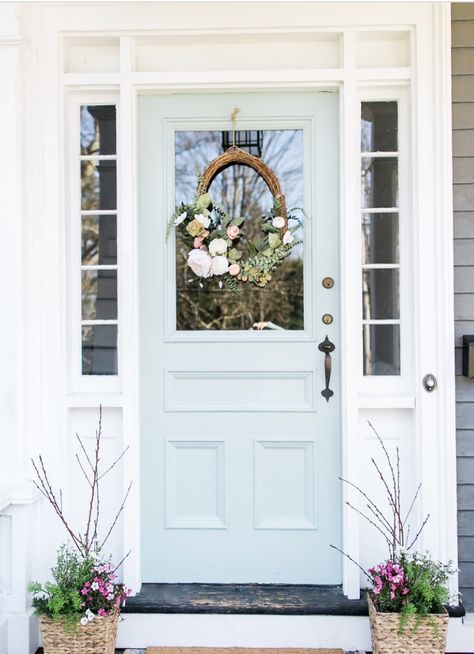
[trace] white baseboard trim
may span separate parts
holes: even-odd
[[[119,625],[116,647],[123,648],[143,649],[149,646],[245,647],[340,648],[344,651],[371,651],[371,644],[368,617],[350,616],[292,616],[270,615],[172,614],[125,614]],[[468,653],[474,652],[474,620],[464,620],[457,618],[449,621],[447,652]]]
[[[117,640],[117,648],[145,648],[152,645],[159,646],[244,647],[339,647],[345,651],[370,650],[370,635],[368,617],[328,616],[237,615],[196,614],[125,614],[123,621],[119,625]]]
[[[34,610],[31,608],[23,613],[5,613],[0,616],[0,654],[34,654],[40,645],[38,621],[34,614]]]

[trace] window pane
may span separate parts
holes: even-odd
[[[85,211],[88,210],[116,210],[116,161],[91,160],[91,161],[81,161],[81,209]]]
[[[117,318],[117,270],[94,270],[92,271],[82,271],[82,320],[105,320]]]
[[[111,105],[99,106],[88,106],[81,106],[81,123],[80,127],[81,145],[81,155],[111,155],[116,154],[116,107]]]
[[[362,102],[361,130],[361,152],[370,152],[389,151],[394,152],[398,150],[397,126],[398,126],[398,108],[396,102]]]
[[[248,282],[240,282],[241,293],[232,292],[224,285],[220,289],[219,276],[192,281],[193,276],[187,265],[187,255],[190,249],[177,234],[176,243],[177,330],[248,330],[255,322],[270,322],[287,330],[300,330],[304,328],[303,278],[303,244],[294,247],[290,255],[273,271],[270,283],[262,288]],[[262,178],[251,168],[244,166],[232,166],[221,172],[215,179],[209,190],[214,204],[224,209],[233,218],[244,217],[238,248],[243,253],[242,261],[249,257],[249,240],[258,241],[264,236],[262,215],[269,212],[273,204],[271,193]],[[254,131],[240,134],[241,139],[246,133],[251,140],[247,149],[252,148],[255,141],[261,144],[262,159],[278,175],[288,207],[303,207],[303,130],[262,130],[258,135]],[[222,153],[226,133],[216,132],[186,131],[175,134],[176,171],[176,204],[190,203],[194,200],[197,182],[196,169],[203,170],[207,163]],[[302,225],[294,235],[299,240],[303,239]]]
[[[364,375],[400,375],[400,325],[372,325],[363,325],[363,353]]]
[[[377,263],[381,263],[390,264],[399,262],[399,218],[398,213],[378,213],[374,214],[362,214],[362,260],[364,264]]]
[[[399,269],[372,269],[363,271],[363,318],[366,320],[377,320],[398,319],[400,314],[399,305]]]
[[[81,243],[82,247],[82,265],[115,265],[117,262],[117,218],[113,215],[103,215],[99,216],[90,215],[82,217]]]
[[[364,157],[362,160],[361,182],[362,180],[362,208],[374,208],[379,207],[390,208],[398,206],[398,162],[397,158],[374,158]]]
[[[116,375],[118,372],[117,357],[117,325],[93,325],[93,326],[82,326],[82,375]]]

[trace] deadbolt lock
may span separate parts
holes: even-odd
[[[333,287],[334,285],[334,279],[331,277],[325,277],[324,279],[323,277],[322,283],[323,287],[329,289]]]
[[[332,324],[333,320],[333,316],[331,314],[327,313],[322,316],[322,322],[327,325],[328,325]]]

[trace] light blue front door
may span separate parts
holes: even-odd
[[[150,582],[238,582],[331,584],[341,582],[341,557],[328,545],[341,543],[339,338],[338,253],[338,93],[304,92],[190,95],[145,95],[139,98],[139,177],[141,348],[142,546],[143,581]],[[230,114],[238,106],[237,138],[253,153],[260,155],[279,177],[289,208],[296,204],[306,210],[297,236],[303,240],[265,288],[246,286],[242,295],[233,295],[215,279],[206,285],[192,281],[181,244],[172,236],[166,240],[167,224],[176,204],[194,198],[199,170],[232,142]],[[210,188],[211,197],[230,212],[243,212],[243,233],[258,230],[259,215],[272,198],[252,171],[229,169]],[[334,345],[330,388],[335,394],[327,401],[321,394],[325,387],[324,354],[317,348],[327,334]],[[273,329],[251,329],[255,323],[269,323]],[[333,316],[332,324],[323,324],[324,313]],[[323,283],[330,276],[335,285]]]

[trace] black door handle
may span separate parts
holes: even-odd
[[[327,335],[326,335],[325,339],[318,345],[318,349],[325,354],[324,366],[325,370],[325,388],[321,391],[321,395],[326,399],[327,403],[334,393],[329,387],[330,380],[332,369],[332,362],[331,353],[335,350],[335,346],[329,339]]]

